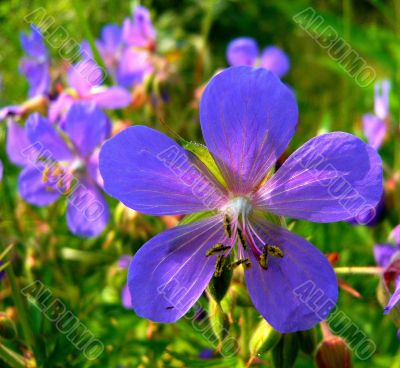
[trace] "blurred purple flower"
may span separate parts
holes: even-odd
[[[384,309],[384,313],[387,314],[400,302],[400,225],[397,225],[392,231],[389,237],[394,243],[394,245],[389,243],[375,245],[374,250],[374,257],[377,265],[383,268],[383,284],[387,294],[390,295],[387,305]]]
[[[137,6],[134,10],[133,19],[127,18],[124,20],[122,28],[122,37],[123,41],[126,45],[131,46],[153,50],[155,46],[156,33],[154,28],[151,22],[149,10],[142,6]]]
[[[68,88],[60,94],[56,100],[50,105],[49,114],[50,121],[54,122],[60,119],[69,109],[75,101],[87,101],[96,103],[98,107],[106,109],[116,109],[123,108],[129,105],[131,101],[131,96],[130,92],[123,88],[118,86],[114,86],[108,87],[102,84],[104,79],[103,71],[92,58],[90,47],[88,50],[86,43],[83,43],[82,52],[82,60],[76,64],[72,65],[68,73]]]
[[[20,137],[22,141],[19,146],[8,146],[7,151],[11,160],[24,166],[19,178],[18,185],[20,196],[29,203],[38,206],[46,206],[51,204],[62,195],[68,196],[67,217],[67,224],[72,233],[87,237],[99,235],[107,224],[109,216],[108,206],[101,192],[102,183],[98,182],[98,170],[97,163],[98,148],[110,134],[111,126],[109,119],[95,104],[79,103],[74,103],[68,112],[64,123],[62,133],[56,126],[37,113],[33,114],[28,118],[25,129],[14,124],[9,127],[9,134],[14,135],[14,142],[16,137]]]
[[[24,74],[27,79],[30,86],[29,93],[29,97],[48,94],[50,86],[49,61],[49,56],[42,36],[40,30],[31,24],[31,34],[21,34],[21,43],[26,55],[21,61],[20,68],[21,73]]]
[[[29,86],[29,96],[30,100],[26,101],[24,104],[7,106],[1,109],[0,110],[0,122],[8,117],[17,117],[25,114],[27,110],[34,100],[40,102],[38,97],[45,96],[49,93],[51,80],[50,78],[49,67],[50,64],[49,57],[43,38],[39,29],[31,24],[31,34],[21,34],[20,39],[23,48],[26,54],[21,60],[20,65],[20,71],[27,79]]]
[[[6,273],[6,271],[4,270],[2,271],[0,271],[0,280],[1,282],[4,277]],[[3,264],[3,263],[0,259],[0,266],[4,265]],[[1,162],[0,160],[0,164],[1,166]]]
[[[125,309],[133,309],[131,296],[128,285],[124,285],[121,295],[122,304]],[[124,269],[128,268],[132,260],[132,256],[126,255],[123,256],[119,258],[119,267],[123,268]]]
[[[389,100],[390,82],[386,80],[382,82],[377,82],[374,87],[374,114],[368,113],[363,116],[362,121],[362,125],[365,136],[368,142],[371,146],[377,150],[380,148],[386,136],[388,127],[386,121],[389,116]]]
[[[96,46],[107,68],[111,73],[115,74],[115,70],[117,66],[120,59],[120,55],[122,47],[122,31],[120,27],[116,25],[112,24],[108,24],[102,28],[101,34],[101,38],[96,41]]]
[[[3,176],[3,169],[4,171],[3,165],[1,159],[0,161],[0,182],[2,180]]]
[[[100,170],[104,180],[105,190],[127,206],[143,213],[154,215],[186,214],[211,210],[216,211],[208,218],[164,231],[146,243],[135,255],[129,267],[128,281],[133,307],[138,315],[159,322],[174,322],[184,315],[202,294],[213,275],[217,277],[225,266],[226,257],[237,242],[238,262],[245,266],[245,277],[250,296],[255,306],[265,319],[278,331],[289,332],[308,329],[326,317],[337,300],[338,290],[336,276],[326,257],[303,238],[267,220],[262,213],[269,212],[277,215],[319,222],[332,222],[346,220],[355,216],[357,211],[354,194],[358,192],[361,203],[374,207],[382,195],[382,174],[381,161],[375,150],[353,135],[341,132],[325,134],[310,140],[289,157],[271,179],[268,174],[287,147],[295,131],[298,117],[298,109],[293,93],[272,73],[264,69],[243,66],[229,68],[216,75],[207,85],[201,99],[200,108],[200,120],[205,142],[226,184],[222,185],[199,159],[163,134],[145,126],[137,126],[126,129],[104,144],[100,153]],[[324,313],[315,313],[293,290],[311,281],[315,290],[323,292]],[[343,180],[354,190],[342,185]],[[342,204],[351,202],[353,206],[347,207]]]
[[[227,56],[228,64],[232,66],[255,66],[257,62],[257,58],[259,57],[259,52],[257,44],[254,39],[247,37],[242,37],[232,40],[229,44],[227,50]],[[275,46],[268,46],[261,53],[259,66],[271,71],[280,78],[287,74],[290,68],[290,61],[286,53],[281,49]]]

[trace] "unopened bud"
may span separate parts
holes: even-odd
[[[209,314],[210,324],[214,333],[220,342],[222,342],[228,334],[230,325],[229,324],[229,319],[222,309],[219,303],[212,299],[210,299],[209,304]]]
[[[17,333],[14,321],[8,317],[5,313],[0,313],[0,337],[6,340],[14,340],[17,335]]]
[[[282,335],[277,331],[270,326],[263,318],[258,325],[252,336],[250,340],[249,347],[250,352],[252,356],[256,356],[256,355],[264,353],[275,347],[278,343]]]
[[[300,349],[306,354],[311,356],[314,352],[316,347],[317,341],[316,331],[315,328],[309,330],[305,331],[301,331],[297,332],[299,340],[300,345]]]
[[[274,365],[274,367],[279,368],[290,368],[294,367],[298,355],[299,349],[299,344],[298,337],[296,333],[292,333],[290,334],[283,334],[280,340],[277,345],[273,348],[272,352],[272,356]]]
[[[349,348],[346,342],[341,337],[337,336],[331,336],[324,339],[321,343],[317,349],[316,358],[315,356],[317,367],[320,368],[335,368],[339,367],[344,368],[349,368],[352,366],[351,359],[351,353]]]

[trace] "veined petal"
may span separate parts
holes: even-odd
[[[91,88],[95,87],[101,84],[104,79],[103,73],[101,69],[91,58],[85,58],[76,64],[72,65],[68,73],[68,82],[70,86],[74,88],[81,97],[85,96],[89,93]]]
[[[258,47],[256,42],[253,38],[247,37],[241,37],[235,39],[230,42],[228,46],[226,55],[229,65],[234,66],[254,66],[256,62],[259,52]]]
[[[109,210],[108,205],[99,189],[97,188],[95,184],[88,180],[80,180],[68,201],[67,214],[67,221],[69,229],[76,235],[87,237],[93,237],[98,235],[103,231],[107,224],[109,219]]]
[[[111,133],[111,124],[108,118],[103,111],[98,108],[95,103],[74,103],[71,107],[66,116],[63,128],[74,144],[80,155],[85,158],[91,155],[96,147],[102,143]]]
[[[350,134],[341,132],[335,132],[321,135],[310,140],[291,155],[277,172],[258,192],[255,199],[256,204],[263,209],[278,215],[319,222],[330,222],[341,221],[356,218],[359,222],[364,221],[369,222],[370,218],[366,219],[364,214],[369,213],[373,214],[383,192],[382,166],[381,159],[373,148],[363,142],[358,138]]]
[[[285,150],[294,133],[297,121],[298,113],[297,105],[293,94],[274,74],[262,68],[254,68],[242,66],[229,68],[216,75],[207,85],[201,99],[200,106],[200,120],[205,142],[216,162],[230,189],[236,194],[247,194],[253,191],[262,182],[269,170]]]
[[[24,168],[21,172],[19,176],[18,183],[18,188],[20,196],[27,202],[34,205],[39,206],[46,206],[51,204],[59,198],[60,194],[52,185],[47,185],[43,180],[43,172],[45,165],[39,162],[32,166],[28,166]]]
[[[135,255],[130,265],[128,275],[128,284],[130,291],[134,310],[140,316],[158,322],[169,323],[178,320],[189,310],[201,295],[209,282],[214,272],[216,260],[215,256],[206,257],[206,251],[224,238],[224,233],[221,216],[215,216],[198,222],[173,228],[159,234],[145,244]]]
[[[60,134],[56,130],[53,124],[51,124],[46,118],[35,112],[34,114],[30,115],[26,123],[27,135],[32,145],[37,145],[41,150],[40,155],[44,155],[47,159],[51,159],[56,161],[71,160],[73,159],[73,154]]]
[[[208,171],[206,167],[193,155],[164,134],[144,126],[135,126],[127,129],[118,134],[103,145],[100,154],[100,171],[104,181],[105,191],[129,207],[138,211],[153,215],[184,214],[219,208],[226,200],[224,191]]]
[[[338,292],[338,287],[335,273],[327,259],[321,252],[306,240],[291,232],[273,224],[259,219],[253,222],[255,230],[265,243],[278,246],[283,252],[283,258],[275,257],[269,257],[268,270],[262,269],[252,252],[248,252],[253,264],[251,268],[245,271],[246,282],[250,296],[256,308],[267,321],[279,332],[286,333],[309,329],[322,320],[325,319],[337,302]]]

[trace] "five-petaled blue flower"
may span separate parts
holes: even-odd
[[[24,128],[15,123],[9,130],[8,134],[15,137],[10,140],[14,142],[20,137],[19,144],[7,146],[9,157],[16,163],[24,167],[20,174],[18,184],[19,193],[24,200],[33,205],[44,206],[50,205],[60,197],[64,196],[68,198],[67,215],[67,223],[69,228],[74,234],[87,237],[99,235],[107,224],[109,216],[108,206],[101,192],[102,180],[98,171],[98,162],[99,146],[111,133],[111,124],[107,116],[93,103],[79,103],[72,104],[66,116],[62,129],[37,113],[30,115]]]
[[[338,291],[336,276],[326,257],[306,240],[268,220],[266,213],[317,222],[334,222],[354,218],[358,213],[375,207],[382,194],[382,174],[381,161],[375,150],[353,135],[341,132],[328,133],[310,140],[290,156],[273,176],[272,168],[287,147],[295,131],[298,118],[298,108],[292,92],[272,73],[265,69],[244,66],[229,68],[217,75],[208,83],[200,102],[200,119],[204,140],[221,174],[214,176],[201,160],[163,134],[147,127],[137,126],[126,129],[104,144],[100,153],[100,169],[106,191],[130,208],[150,215],[186,214],[212,210],[210,216],[196,222],[175,227],[159,234],[145,244],[134,257],[129,268],[128,281],[133,307],[138,315],[159,322],[174,322],[185,314],[201,295],[213,276],[219,277],[224,267],[243,266],[248,290],[254,305],[266,320],[278,331],[289,332],[308,329],[324,318],[336,302]],[[322,308],[318,311],[297,295],[295,290],[311,283],[320,296],[313,301]],[[232,264],[227,257],[231,252],[236,259]]]

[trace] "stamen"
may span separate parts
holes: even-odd
[[[241,244],[244,250],[248,249],[247,248],[247,246],[245,238],[241,229],[238,226],[237,231],[238,237]]]
[[[230,238],[232,237],[232,233],[231,220],[230,216],[226,213],[224,219],[224,225],[225,231],[229,239]]]
[[[49,178],[50,167],[46,164],[42,174],[42,181],[43,183],[47,183]]]
[[[277,257],[283,258],[284,257],[284,253],[283,252],[278,246],[272,245],[266,245],[267,250],[268,254],[272,256]]]
[[[251,268],[252,265],[249,259],[250,258],[243,258],[245,259],[240,259],[232,263],[228,266],[229,269],[233,269],[241,265],[243,265],[245,269],[247,269]]]
[[[53,178],[57,178],[58,176],[63,174],[63,172],[62,168],[61,168],[58,166],[56,166],[51,175],[52,175]]]
[[[221,255],[217,257],[216,265],[215,268],[214,277],[220,277],[222,274],[225,263],[226,262],[226,258],[222,255]]]
[[[266,253],[262,253],[264,254],[261,254],[259,259],[259,263],[262,268],[266,270],[268,269],[268,254]]]
[[[213,246],[213,247],[208,250],[207,251],[205,255],[208,257],[212,255],[220,253],[230,249],[230,247],[228,246],[226,246],[221,243],[218,243]]]

